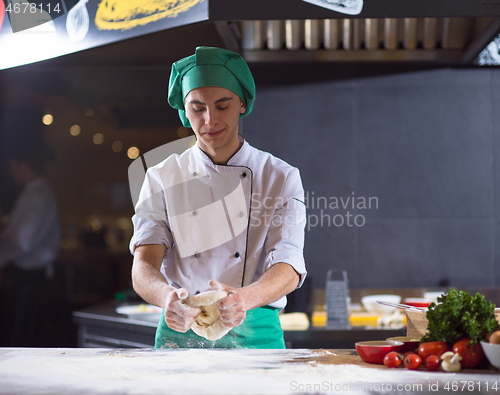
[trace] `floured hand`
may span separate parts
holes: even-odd
[[[242,324],[246,316],[247,307],[245,299],[240,289],[234,288],[218,282],[214,280],[210,280],[209,285],[212,289],[228,292],[226,297],[215,304],[219,312],[222,325],[228,328],[232,328]]]
[[[197,318],[201,310],[197,307],[191,307],[182,302],[189,297],[189,293],[185,288],[180,288],[168,294],[165,303],[165,321],[168,327],[176,331],[184,333],[190,328]]]

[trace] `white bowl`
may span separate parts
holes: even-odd
[[[127,305],[116,308],[117,313],[126,315],[129,319],[143,321],[154,322],[158,323],[161,316],[162,310],[161,308],[153,305],[147,304],[141,304],[137,305]]]
[[[368,312],[376,314],[390,314],[396,310],[396,307],[393,307],[376,303],[379,301],[386,302],[394,304],[399,304],[401,301],[401,296],[397,295],[371,295],[362,297],[361,301],[363,306]]]
[[[423,296],[423,297],[431,302],[433,302],[437,304],[437,298],[442,296],[442,295],[446,294],[446,291],[439,291],[435,292],[425,292]]]
[[[484,341],[481,341],[480,343],[485,354],[490,363],[495,367],[500,369],[500,344],[492,344],[488,342]]]

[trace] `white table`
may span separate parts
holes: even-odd
[[[367,364],[361,361],[354,350],[256,350],[172,349],[164,350],[142,349],[42,349],[0,348],[0,394],[211,394],[255,394],[360,393],[411,393],[418,394],[433,393],[457,393],[462,387],[474,389],[474,393],[499,393],[500,377],[497,371],[488,371],[453,374],[443,372],[411,371],[403,368],[388,369],[383,366]]]

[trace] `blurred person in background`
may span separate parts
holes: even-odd
[[[43,345],[40,326],[46,307],[48,286],[54,274],[54,263],[58,254],[60,242],[60,226],[57,202],[52,190],[43,174],[44,160],[35,153],[27,151],[10,152],[8,171],[14,182],[22,186],[22,191],[15,202],[6,225],[0,231],[0,346],[34,347]]]

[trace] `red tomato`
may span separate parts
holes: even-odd
[[[460,362],[463,369],[472,369],[479,365],[483,358],[484,354],[481,346],[479,342],[476,342],[474,346],[469,346],[468,344],[471,339],[469,338],[463,338],[454,344],[452,351],[459,354],[463,358]]]
[[[424,364],[427,369],[431,371],[433,371],[437,370],[440,366],[441,364],[440,357],[439,357],[435,355],[430,355],[425,359]]]
[[[399,367],[402,361],[398,353],[393,351],[385,355],[384,360],[384,365],[389,368],[394,368]]]
[[[438,357],[442,357],[440,356],[451,349],[446,342],[440,341],[434,341],[432,342],[426,342],[421,344],[418,350],[418,355],[425,361],[428,356],[432,355],[436,355]]]
[[[416,353],[412,351],[408,351],[404,353],[403,357],[403,361],[405,360],[408,355],[414,354]]]
[[[419,369],[422,363],[422,359],[416,354],[409,354],[404,360],[404,366],[408,369],[412,370],[416,370]]]

